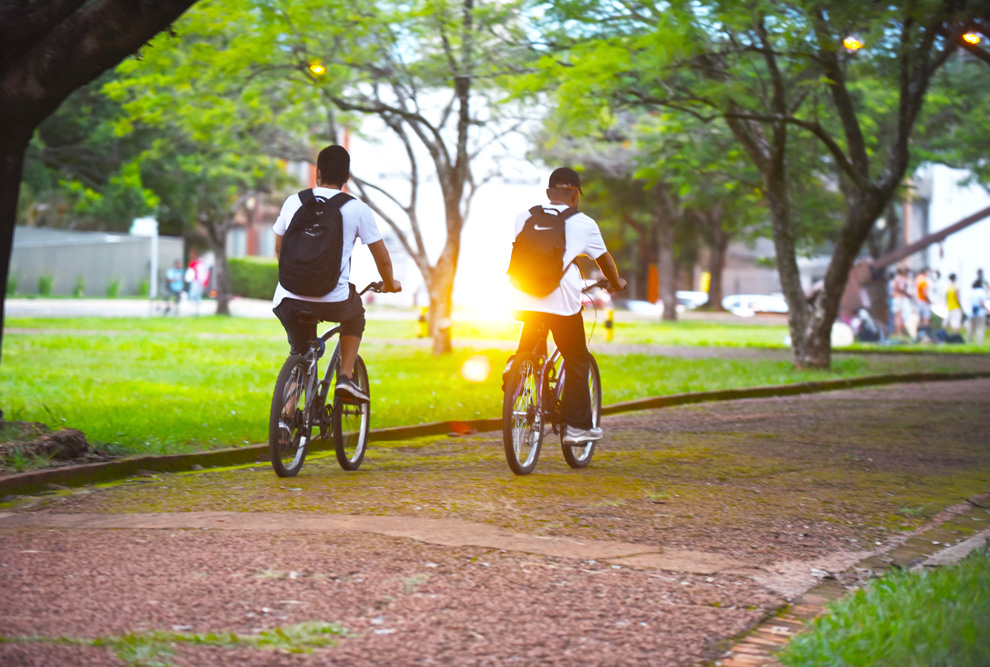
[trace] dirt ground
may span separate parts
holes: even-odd
[[[832,572],[840,572],[869,554],[889,550],[945,514],[944,509],[990,490],[990,380],[918,384],[672,408],[605,418],[606,435],[589,469],[568,469],[555,442],[548,439],[535,474],[520,479],[507,470],[498,433],[373,445],[359,473],[341,472],[332,456],[309,459],[299,477],[279,480],[267,465],[140,478],[100,488],[88,488],[22,500],[0,508],[0,665],[104,665],[619,664],[692,665],[717,660],[736,637]],[[258,645],[261,632],[278,628],[289,635],[311,622],[334,623],[336,645],[299,653]]]

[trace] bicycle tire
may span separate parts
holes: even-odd
[[[510,468],[516,475],[525,475],[531,473],[537,464],[543,439],[544,425],[537,387],[539,381],[536,357],[531,354],[521,354],[516,356],[506,380],[503,402],[503,443],[507,461]]]
[[[576,445],[564,444],[563,438],[567,428],[562,423],[560,429],[561,445],[564,458],[571,468],[585,468],[592,459],[597,441],[590,441]],[[593,426],[598,427],[601,422],[601,384],[599,368],[595,359],[591,355],[589,373],[589,391],[590,395]],[[566,379],[566,366],[561,374],[558,384],[557,396],[558,400],[562,394],[563,385]]]
[[[358,470],[364,459],[369,435],[370,419],[370,402],[357,403],[343,399],[335,395],[332,414],[332,428],[336,457],[341,468],[347,471]],[[370,390],[367,370],[362,358],[357,356],[352,374],[353,382],[370,397]]]
[[[270,415],[269,438],[271,461],[274,470],[279,477],[289,477],[294,476],[301,470],[305,457],[310,434],[306,424],[305,414],[307,386],[306,360],[300,355],[290,355],[283,365],[274,388]]]

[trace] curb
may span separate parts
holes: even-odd
[[[53,487],[70,487],[110,481],[148,472],[181,472],[201,468],[263,463],[270,461],[268,444],[185,454],[135,457],[106,462],[27,472],[0,478],[0,497],[48,491]],[[698,403],[807,394],[870,386],[903,383],[948,381],[989,378],[990,372],[968,372],[964,373],[920,373],[892,374],[781,385],[676,394],[622,402],[602,407],[602,415],[608,415]],[[464,435],[501,429],[502,420],[497,418],[457,421],[443,421],[370,430],[368,442],[386,442],[420,437],[451,434]],[[310,451],[325,451],[333,449],[330,441],[314,440]]]

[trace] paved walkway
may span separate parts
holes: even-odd
[[[606,418],[607,437],[587,470],[569,470],[549,439],[534,475],[519,478],[507,471],[497,433],[375,444],[358,473],[340,472],[332,455],[310,458],[297,478],[278,479],[265,464],[178,475],[150,474],[117,484],[34,497],[0,507],[0,636],[0,665],[121,665],[135,655],[174,665],[587,664],[689,665],[726,658],[734,639],[823,581],[858,583],[856,563],[919,562],[912,543],[939,551],[985,529],[990,515],[958,497],[981,498],[990,474],[990,379],[908,385],[671,408]],[[310,652],[292,653],[265,645],[276,629]],[[746,649],[733,664],[755,664]]]

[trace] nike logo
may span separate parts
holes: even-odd
[[[555,228],[553,227],[541,227],[537,225],[534,225],[534,230],[541,231],[553,230]]]

